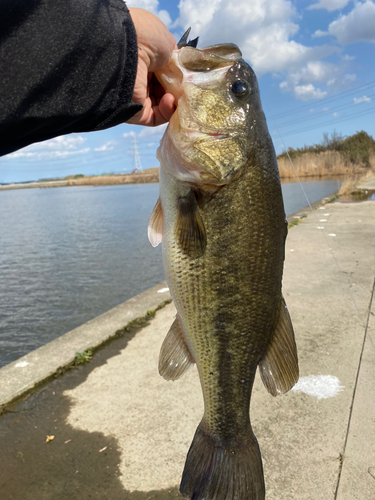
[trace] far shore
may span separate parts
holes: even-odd
[[[283,158],[278,158],[278,165],[280,174],[281,182],[298,182],[299,180],[308,181],[338,179],[347,179],[356,180],[369,174],[373,174],[375,163],[375,154],[371,159],[371,167],[367,168],[362,165],[358,165],[336,161],[332,161],[335,155],[323,153],[317,155],[312,155],[306,154],[295,160],[294,165]],[[62,179],[43,180],[30,182],[0,185],[0,190],[65,187],[72,186],[99,186],[133,184],[155,183],[159,183],[159,167],[153,167],[137,173],[121,174],[113,174],[96,176],[72,175]]]
[[[159,169],[155,166],[154,168],[150,168],[138,173],[124,174],[116,174],[96,176],[84,176],[78,175],[69,176],[64,179],[48,180],[44,180],[32,182],[7,184],[8,185],[0,185],[0,190],[22,189],[37,188],[48,188],[74,186],[97,186],[131,184],[154,183],[159,183]]]

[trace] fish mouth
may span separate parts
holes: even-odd
[[[199,72],[208,72],[217,69],[230,66],[242,58],[242,54],[238,47],[234,44],[228,43],[223,44],[219,44],[199,49],[188,46],[183,47],[177,51],[178,53],[178,61],[181,67],[188,71]]]
[[[190,138],[201,138],[206,137],[214,139],[219,140],[227,139],[229,136],[228,134],[200,131],[197,130],[180,127],[180,131],[184,134]]]
[[[171,59],[165,68],[155,72],[155,75],[163,87],[166,93],[170,93],[174,96],[176,105],[178,105],[178,100],[182,96],[184,83],[202,83],[212,78],[212,72],[216,72],[217,77],[224,76],[229,68],[235,64],[242,58],[242,53],[235,44],[227,43],[210,46],[200,49],[190,46],[184,46],[177,50],[173,51]]]

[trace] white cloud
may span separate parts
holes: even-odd
[[[319,0],[318,3],[313,4],[308,7],[307,6],[307,10],[320,9],[324,9],[330,12],[340,9],[344,8],[349,2],[351,0]]]
[[[371,98],[367,97],[368,96],[364,96],[360,98],[354,98],[354,103],[357,104],[363,103],[366,102],[366,103],[371,102]]]
[[[122,137],[127,138],[136,138],[137,136],[137,134],[133,131],[128,132],[124,133]]]
[[[339,113],[335,112],[333,113],[333,117],[338,117],[339,115]]]
[[[294,92],[295,97],[300,100],[321,99],[326,96],[327,92],[316,87],[314,84],[325,84],[329,86],[333,85],[339,72],[339,68],[333,64],[320,61],[309,61],[308,63],[289,72],[285,81],[280,84],[280,89]]]
[[[316,30],[312,35],[312,38],[315,38],[328,36],[330,35],[329,32],[320,30]]]
[[[86,140],[86,138],[79,136],[73,136],[67,135],[69,136],[59,136],[55,138],[46,141],[35,143],[23,149],[28,151],[45,150],[52,150],[50,149],[60,150],[61,148],[71,150],[76,149],[76,147],[83,144]]]
[[[321,61],[309,61],[306,65],[291,73],[290,78],[297,82],[321,82],[330,81],[337,71],[337,69],[335,65]]]
[[[86,154],[90,151],[90,148],[84,148],[84,149],[72,151],[56,151],[34,152],[29,152],[21,150],[10,154],[6,157],[11,159],[22,158],[28,158],[36,161],[45,160],[61,159],[66,158],[70,156]]]
[[[94,149],[95,152],[101,152],[110,151],[114,149],[115,145],[113,142],[114,141],[110,141],[99,147],[95,148]]]
[[[322,92],[319,88],[315,88],[313,84],[307,84],[305,85],[296,85],[294,89],[294,92],[297,99],[300,99],[305,101],[313,99],[321,99],[326,96],[327,92],[323,91]]]
[[[334,35],[337,39],[339,43],[345,45],[355,43],[361,41],[375,42],[375,2],[368,0],[363,3],[356,3],[353,9],[349,14],[341,16],[330,24],[328,30],[329,34]]]
[[[171,19],[169,13],[165,10],[159,10],[159,4],[158,0],[127,0],[127,7],[132,7],[141,8],[146,10],[154,14],[165,24],[169,27],[171,24]]]
[[[143,139],[146,138],[156,138],[160,137],[161,138],[165,131],[168,125],[168,123],[155,127],[141,127],[139,133],[137,133],[133,130],[129,132],[124,133],[122,136],[124,138]]]
[[[249,60],[258,75],[268,72],[277,72],[287,70],[308,60],[318,59],[327,56],[337,49],[325,46],[315,47],[307,47],[291,39],[300,28],[293,20],[298,17],[292,2],[285,0],[239,0],[235,3],[218,0],[207,0],[203,5],[191,0],[180,0],[180,13],[179,24],[186,28],[192,25],[192,37],[200,35],[201,46],[213,44],[226,41],[235,43],[240,47],[245,59]]]
[[[295,84],[286,82],[282,82],[283,84],[286,83],[282,88],[280,83],[280,88],[286,90],[293,91],[296,98],[301,100],[306,101],[314,99],[321,99],[326,96],[327,92],[320,89],[316,87],[311,83],[305,84]],[[313,107],[309,112],[314,112]]]
[[[345,74],[344,77],[345,81],[355,81],[357,77],[356,74]]]
[[[11,159],[26,158],[37,161],[40,160],[48,160],[65,158],[71,156],[84,154],[90,151],[90,148],[76,149],[86,141],[86,138],[79,136],[69,136],[61,136],[45,141],[33,144],[20,150],[6,156]]]

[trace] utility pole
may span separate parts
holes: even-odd
[[[133,147],[132,148],[133,164],[134,168],[132,172],[133,173],[141,172],[142,171],[142,167],[139,152],[138,147],[138,143],[136,138],[134,138],[132,142]]]

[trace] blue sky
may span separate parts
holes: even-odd
[[[220,0],[206,0],[202,2],[182,0],[178,3],[170,0],[129,0],[126,5],[145,8],[159,16],[178,40],[187,27],[192,26],[192,37],[200,36],[199,46],[228,42],[236,43],[242,51],[244,57],[253,67],[258,77],[262,100],[277,154],[286,148],[321,143],[324,133],[336,133],[347,136],[363,129],[375,138],[375,0],[356,1],[340,0],[239,0],[235,2]],[[85,134],[73,134],[30,146],[0,159],[0,183],[64,176],[81,173],[87,175],[93,174],[131,172],[134,167],[132,154],[133,140],[137,141],[142,168],[158,166],[155,152],[165,127],[145,128],[123,124],[105,131]]]

